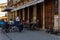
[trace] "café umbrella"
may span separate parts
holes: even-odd
[[[8,11],[10,11],[14,8],[7,6],[3,11],[3,12]]]

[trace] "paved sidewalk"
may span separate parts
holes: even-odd
[[[0,40],[9,40],[7,36],[6,38],[6,35],[2,33],[1,32],[0,30]]]
[[[9,39],[5,34],[2,34],[2,37],[0,37],[1,38],[4,40],[7,39],[5,40],[9,40],[10,37],[11,38],[13,40],[60,40],[60,36],[53,35],[40,31],[26,31],[22,32],[17,32],[7,33],[7,34],[9,37]],[[4,35],[5,35],[5,36],[4,37]]]

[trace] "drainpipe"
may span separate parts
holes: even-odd
[[[15,19],[15,10],[14,12],[14,21]]]
[[[25,13],[24,8],[22,12],[24,13],[22,13],[23,19],[24,21],[25,19]]]
[[[29,6],[28,8],[28,20],[29,18]]]
[[[43,28],[41,29],[45,30],[45,10],[44,6],[45,6],[43,1]]]

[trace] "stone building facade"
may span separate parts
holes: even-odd
[[[39,20],[40,28],[45,29],[49,29],[47,28],[53,29],[57,28],[60,29],[57,27],[60,27],[59,24],[60,24],[59,19],[60,21],[60,15],[59,17],[60,13],[60,0],[7,0],[8,2],[8,6],[12,7],[14,9],[10,11],[8,11],[9,17],[9,18],[14,20],[17,15],[18,17],[19,15],[20,19],[27,21],[26,20],[30,19],[35,20],[33,19],[38,19]],[[57,20],[58,20],[58,21],[57,22]]]

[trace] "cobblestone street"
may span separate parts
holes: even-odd
[[[4,34],[0,32],[0,40],[60,40],[60,36],[55,35],[46,33],[42,31],[25,31],[21,32],[15,32]]]

